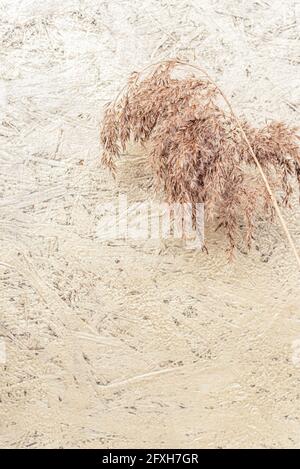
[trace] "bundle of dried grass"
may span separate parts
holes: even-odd
[[[149,142],[150,158],[157,186],[163,188],[166,199],[169,203],[177,202],[204,203],[207,219],[217,218],[220,226],[224,228],[229,241],[229,250],[231,254],[236,246],[242,219],[243,238],[249,249],[254,234],[256,218],[262,214],[273,219],[274,209],[279,216],[300,265],[299,257],[281,214],[279,205],[289,206],[293,190],[293,179],[297,179],[300,185],[300,155],[296,130],[276,121],[258,130],[245,121],[240,121],[235,115],[226,97],[206,73],[202,70],[202,78],[174,78],[174,68],[185,63],[175,60],[156,64],[150,73],[141,72],[132,74],[125,89],[121,93],[108,107],[105,114],[101,131],[101,141],[104,149],[101,161],[114,173],[116,169],[115,161],[130,139],[141,143]],[[255,177],[255,172],[247,171],[247,167],[258,168],[263,179]],[[224,98],[229,107],[229,113],[223,109],[220,102],[220,97]]]

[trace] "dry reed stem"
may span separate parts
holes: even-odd
[[[274,208],[277,214],[299,266],[300,260],[296,247],[284,219],[275,195],[275,190],[283,191],[282,204],[288,205],[293,189],[290,179],[296,177],[300,185],[300,157],[296,131],[279,122],[272,123],[261,129],[256,129],[238,118],[226,96],[205,70],[194,64],[175,59],[149,65],[140,72],[132,74],[127,85],[118,95],[106,111],[101,132],[101,139],[104,149],[102,161],[115,174],[115,160],[120,154],[120,145],[124,150],[128,141],[132,138],[136,141],[149,142],[151,147],[150,159],[156,178],[157,186],[163,188],[168,202],[189,202],[193,204],[203,202],[209,218],[217,217],[224,228],[229,241],[229,250],[231,255],[237,243],[239,219],[243,215],[246,228],[244,239],[249,249],[255,228],[255,217],[261,211],[272,217]],[[179,65],[192,68],[204,74],[206,80],[193,78],[177,79],[171,78],[171,72]],[[265,189],[255,181],[248,181],[249,176],[242,166],[253,164],[257,167],[264,183]],[[217,103],[218,94],[222,97],[230,112],[229,116]],[[142,78],[143,73],[154,67],[154,71]]]

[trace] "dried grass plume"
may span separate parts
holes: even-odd
[[[261,128],[255,128],[246,121],[237,118],[225,95],[204,71],[195,66],[184,63],[179,60],[171,60],[148,67],[143,72],[131,74],[126,87],[106,109],[101,131],[101,141],[103,148],[102,161],[114,174],[116,170],[116,161],[130,140],[149,144],[151,164],[157,189],[163,189],[166,201],[170,203],[177,202],[204,203],[207,220],[218,219],[218,227],[224,228],[229,244],[229,253],[233,252],[241,233],[248,250],[254,236],[257,217],[262,215],[272,220],[276,211],[300,266],[299,256],[281,213],[280,205],[289,206],[295,179],[300,186],[300,155],[296,130],[280,122],[273,122]],[[181,65],[190,66],[200,71],[201,78],[175,76],[175,68]],[[229,110],[223,108],[224,99]]]

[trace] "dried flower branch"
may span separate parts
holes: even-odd
[[[105,114],[101,131],[101,141],[103,148],[102,162],[115,174],[116,168],[115,163],[120,154],[120,148],[125,148],[130,139],[140,143],[148,142],[150,147],[150,160],[154,172],[157,188],[163,188],[167,202],[175,202],[204,203],[207,219],[217,218],[228,238],[230,254],[236,246],[241,217],[245,227],[243,232],[246,245],[250,248],[255,229],[255,219],[260,213],[273,218],[275,209],[300,267],[300,259],[292,238],[280,210],[280,205],[288,206],[293,192],[293,180],[297,179],[300,186],[300,155],[296,130],[276,121],[259,129],[253,127],[248,123],[237,118],[227,98],[205,71],[194,65],[176,59],[153,65],[154,71],[144,74],[150,67],[139,73],[132,74],[125,89],[108,107]],[[173,74],[174,68],[182,65],[192,67],[201,72],[204,78],[174,78]],[[246,169],[249,167],[257,168],[263,180],[263,184]],[[220,96],[224,99],[229,109],[228,113],[220,106]],[[277,199],[275,192],[280,194]]]

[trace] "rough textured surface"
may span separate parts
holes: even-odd
[[[0,447],[300,447],[300,353],[299,272],[278,226],[270,230],[262,221],[260,235],[250,256],[238,251],[235,263],[228,264],[223,252],[224,237],[207,227],[206,237],[210,255],[185,251],[179,243],[131,242],[103,242],[96,237],[97,206],[117,195],[118,186],[99,165],[98,127],[103,105],[120,89],[131,71],[163,58],[176,56],[197,61],[209,70],[230,98],[236,110],[258,123],[275,117],[294,125],[299,117],[299,5],[294,0],[280,1],[156,1],[146,0],[114,1],[0,0],[0,176],[1,191],[0,210],[1,236],[0,257],[1,294],[0,340],[7,350],[7,364],[0,364]],[[130,162],[124,164],[118,184],[135,201],[148,198],[143,172]],[[299,208],[285,216],[300,250]]]

